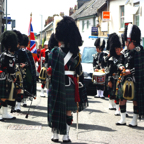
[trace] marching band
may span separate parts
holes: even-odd
[[[63,134],[63,142],[71,142],[69,135],[70,127],[72,123],[73,117],[72,113],[81,112],[88,106],[88,101],[86,88],[84,82],[84,77],[81,62],[81,56],[79,52],[79,48],[82,44],[82,38],[76,25],[74,20],[70,17],[64,16],[63,18],[55,17],[54,31],[49,40],[45,42],[45,48],[41,51],[42,53],[41,57],[43,61],[39,77],[42,83],[42,87],[41,96],[44,96],[43,93],[45,85],[46,85],[48,97],[48,125],[52,130],[52,136],[51,140],[54,142],[59,142],[59,134]],[[126,125],[126,104],[127,100],[133,101],[133,118],[128,127],[137,127],[138,123],[137,124],[138,115],[140,119],[144,114],[144,99],[143,95],[144,77],[144,52],[143,48],[140,44],[141,30],[135,25],[129,24],[126,28],[123,36],[119,36],[115,33],[110,34],[107,41],[106,49],[108,53],[104,52],[106,41],[101,38],[97,38],[94,45],[96,47],[97,53],[93,55],[93,71],[92,80],[96,87],[97,94],[93,97],[105,99],[104,92],[107,88],[109,101],[109,110],[115,110],[115,116],[120,116],[121,118],[116,124],[117,126]],[[0,117],[0,121],[15,119],[9,112],[8,106],[9,104],[12,108],[11,112],[21,112],[21,102],[24,102],[23,106],[27,106],[26,102],[28,97],[36,98],[36,71],[34,59],[30,51],[26,49],[29,41],[28,37],[15,30],[13,31],[5,31],[1,37],[1,43],[3,51],[0,57],[0,106],[2,110],[2,114]]]

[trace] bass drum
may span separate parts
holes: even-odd
[[[99,72],[93,72],[92,79],[93,84],[103,84],[101,85],[105,84],[106,77],[106,73],[101,70],[97,71]]]

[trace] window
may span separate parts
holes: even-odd
[[[124,28],[124,6],[120,6],[120,28]]]
[[[89,27],[89,20],[87,20],[87,30]]]
[[[82,22],[82,32],[84,29],[84,19]]]
[[[134,16],[134,24],[138,26],[139,26],[140,11],[139,4],[140,3],[136,3],[135,2],[134,7],[138,7],[138,9],[135,15]]]

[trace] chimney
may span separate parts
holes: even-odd
[[[69,11],[69,16],[71,16],[74,12],[73,8],[70,8]]]

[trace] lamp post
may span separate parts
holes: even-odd
[[[7,0],[6,1],[6,31],[7,29]]]
[[[40,38],[40,44],[42,44],[42,37],[41,32],[42,34],[42,30],[43,26],[42,28],[43,22],[42,24],[43,19],[43,15],[39,15],[41,16],[41,25]]]

